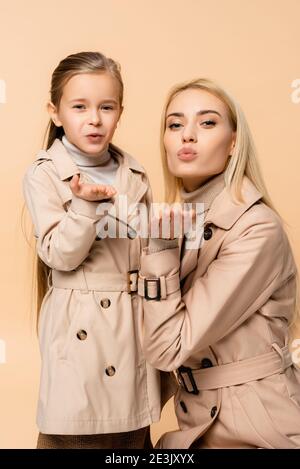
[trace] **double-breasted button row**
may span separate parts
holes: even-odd
[[[203,234],[204,240],[208,240],[212,238],[213,232],[210,226],[206,226],[204,229],[204,233]]]
[[[127,233],[129,239],[135,239],[137,235],[137,233],[134,229],[130,228],[128,231],[128,235]]]
[[[76,333],[78,334],[76,334],[78,339],[81,340],[85,340],[87,337],[87,332],[85,330],[81,329]]]
[[[106,308],[108,308],[110,306],[111,302],[109,298],[104,298],[102,299],[101,299],[100,303],[101,307]]]
[[[203,358],[201,361],[201,368],[209,368],[213,366],[213,365],[212,361],[208,358]]]
[[[108,376],[112,376],[114,375],[116,371],[114,366],[108,366],[105,370],[105,372]]]

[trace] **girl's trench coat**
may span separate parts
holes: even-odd
[[[79,170],[58,138],[48,151],[40,151],[37,158],[27,171],[23,180],[23,193],[34,224],[38,255],[51,269],[49,288],[43,300],[38,328],[42,363],[37,418],[38,429],[43,433],[54,434],[88,434],[122,432],[129,431],[144,427],[160,418],[160,373],[146,363],[141,346],[143,328],[142,323],[142,301],[137,292],[137,271],[140,266],[140,253],[144,240],[134,236],[134,230],[128,229],[128,236],[120,238],[97,237],[97,224],[102,217],[97,212],[98,203],[84,200],[72,195],[68,182]],[[129,155],[116,147],[110,146],[119,165],[114,186],[118,195],[126,194],[128,207],[132,204],[142,202],[149,204],[151,200],[151,191],[143,168]],[[92,182],[87,175],[80,175],[80,181]],[[108,210],[113,218],[119,213]],[[119,199],[114,198],[116,210]]]
[[[288,340],[288,328],[294,311],[296,267],[288,240],[278,216],[260,200],[262,196],[245,175],[243,185],[244,203],[239,205],[233,202],[225,187],[215,198],[205,221],[204,239],[200,249],[186,250],[180,263],[180,246],[153,252],[144,247],[141,263],[139,292],[142,296],[147,293],[148,299],[144,298],[145,330],[144,346],[146,357],[153,366],[169,372],[177,369],[178,387],[175,397],[175,408],[180,430],[167,433],[161,438],[157,446],[164,448],[189,448],[194,443],[196,447],[231,448],[300,448],[300,371],[292,362],[287,346]],[[145,278],[149,280],[145,289]]]

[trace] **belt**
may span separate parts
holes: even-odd
[[[143,297],[147,300],[154,300],[158,301],[162,299],[166,299],[168,295],[175,292],[180,289],[180,280],[177,272],[175,275],[167,277],[163,276],[156,278],[146,278],[139,275],[138,282],[138,294]]]
[[[269,352],[247,359],[222,365],[216,365],[209,368],[199,369],[194,369],[182,366],[176,370],[177,380],[179,384],[189,393],[198,394],[200,390],[209,390],[238,385],[257,380],[279,373],[283,373],[285,369],[293,364],[288,346],[281,348],[275,342],[272,345],[273,350]]]
[[[51,279],[53,287],[69,289],[80,290],[84,293],[87,293],[91,290],[113,292],[120,292],[125,291],[129,293],[137,292],[138,270],[131,270],[125,273],[104,273],[106,274],[85,271],[82,266],[72,271],[60,271],[52,269]],[[51,286],[50,279],[48,279],[48,285]]]

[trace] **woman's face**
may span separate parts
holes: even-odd
[[[235,142],[235,133],[231,127],[226,106],[219,98],[201,89],[187,89],[176,95],[168,106],[166,114],[166,127],[164,135],[164,144],[166,152],[169,171],[175,176],[182,179],[184,187],[187,191],[193,191],[214,175],[221,173],[225,168]]]

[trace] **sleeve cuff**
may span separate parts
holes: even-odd
[[[106,199],[102,201],[90,201],[82,199],[73,194],[71,203],[70,208],[74,213],[88,217],[97,220],[101,218],[101,214],[97,213],[97,208],[101,202],[108,202],[112,199]]]
[[[162,251],[166,249],[170,249],[178,247],[178,239],[168,239],[150,238],[147,251],[149,254]]]

